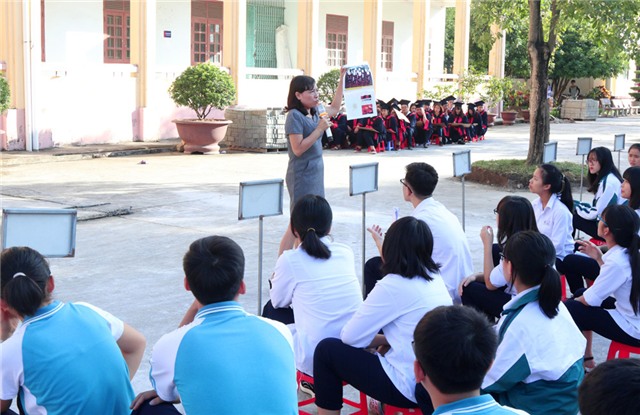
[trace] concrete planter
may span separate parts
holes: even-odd
[[[176,124],[178,132],[184,146],[184,153],[219,154],[220,150],[219,144],[224,138],[226,134],[228,125],[233,121],[206,119],[202,120],[186,119],[172,121]]]
[[[599,106],[598,101],[589,99],[579,100],[566,99],[562,101],[561,114],[561,118],[565,119],[584,120],[597,120]]]

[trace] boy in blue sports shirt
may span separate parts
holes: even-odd
[[[498,344],[498,339],[495,331],[485,316],[470,307],[462,306],[440,306],[427,313],[418,324],[414,332],[414,351],[417,359],[414,364],[416,379],[419,383],[416,387],[416,397],[423,414],[446,415],[464,414],[469,415],[511,415],[515,414],[526,415],[523,411],[501,406],[489,395],[480,395],[480,386],[495,357]],[[428,393],[428,397],[424,392],[424,388]]]
[[[184,319],[180,328],[163,336],[156,344],[152,352],[150,378],[154,389],[138,395],[132,404],[132,409],[138,409],[137,415],[179,413],[173,408],[159,403],[180,401],[188,415],[237,414],[256,414],[293,415],[298,413],[296,375],[292,337],[288,328],[281,323],[252,315],[244,311],[237,298],[246,292],[244,281],[244,256],[241,248],[231,239],[221,236],[211,236],[194,241],[184,257],[185,288],[193,293],[195,300]]]

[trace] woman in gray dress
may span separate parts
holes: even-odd
[[[340,79],[331,104],[326,109],[326,115],[320,117],[319,110],[319,96],[315,80],[311,77],[303,75],[295,76],[291,82],[287,101],[285,131],[288,141],[288,151],[289,159],[286,177],[286,183],[290,198],[290,204],[292,208],[300,198],[308,194],[314,194],[324,197],[324,169],[321,139],[324,133],[331,125],[330,118],[338,113],[342,102],[343,94],[343,80],[346,69],[342,68]],[[287,229],[280,246],[280,255],[284,250],[293,248],[294,237],[290,229]]]

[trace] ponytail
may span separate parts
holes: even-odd
[[[542,181],[544,185],[550,185],[549,191],[553,194],[557,194],[561,202],[573,213],[574,205],[570,181],[568,179],[555,165],[549,164],[543,164],[539,166],[542,174]]]
[[[561,192],[559,194],[560,201],[564,204],[571,213],[573,213],[574,207],[574,202],[572,194],[571,185],[569,180],[564,174],[562,177],[563,183]]]
[[[504,249],[505,260],[511,262],[512,274],[512,284],[517,278],[524,286],[531,287],[539,285],[538,302],[541,310],[550,320],[558,314],[558,306],[561,300],[561,290],[559,273],[554,269],[555,259],[555,248],[548,237],[536,231],[521,231],[509,238]]]
[[[21,316],[32,316],[50,296],[47,290],[47,284],[50,277],[50,270],[45,258],[39,252],[27,247],[14,247],[3,250],[0,258],[1,268],[1,298]]]
[[[300,235],[302,243],[301,246],[304,251],[311,256],[315,258],[322,259],[327,259],[331,257],[331,252],[325,244],[321,241],[314,228],[308,228],[304,234],[305,235]]]
[[[539,297],[539,305],[544,314],[551,319],[555,317],[558,313],[558,306],[561,300],[561,292],[560,275],[554,268],[552,264],[547,264],[540,284]]]
[[[308,194],[304,196],[295,204],[291,214],[291,229],[299,238],[301,242],[301,248],[309,255],[315,258],[322,259],[328,259],[331,255],[331,251],[320,239],[328,234],[330,230],[332,221],[332,213],[331,208],[326,199],[320,196]]]

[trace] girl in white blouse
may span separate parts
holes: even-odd
[[[580,250],[596,260],[600,266],[600,273],[592,286],[585,290],[579,290],[573,299],[564,302],[587,340],[585,352],[585,369],[592,369],[595,365],[592,352],[592,331],[615,341],[640,348],[640,252],[640,238],[638,234],[640,227],[640,219],[634,210],[624,205],[612,205],[605,209],[598,222],[598,233],[606,242],[608,251],[604,254],[590,241],[580,241]]]
[[[427,395],[423,387],[416,383],[413,368],[415,357],[412,348],[413,332],[420,319],[430,310],[441,305],[451,305],[452,301],[445,284],[438,271],[439,267],[432,258],[434,240],[426,222],[409,216],[400,219],[393,223],[387,232],[382,247],[383,272],[385,276],[377,283],[355,314],[342,330],[340,338],[329,338],[319,342],[314,355],[314,371],[316,402],[319,415],[339,414],[342,404],[342,385],[344,381],[376,400],[399,407],[417,408],[416,394]]]

